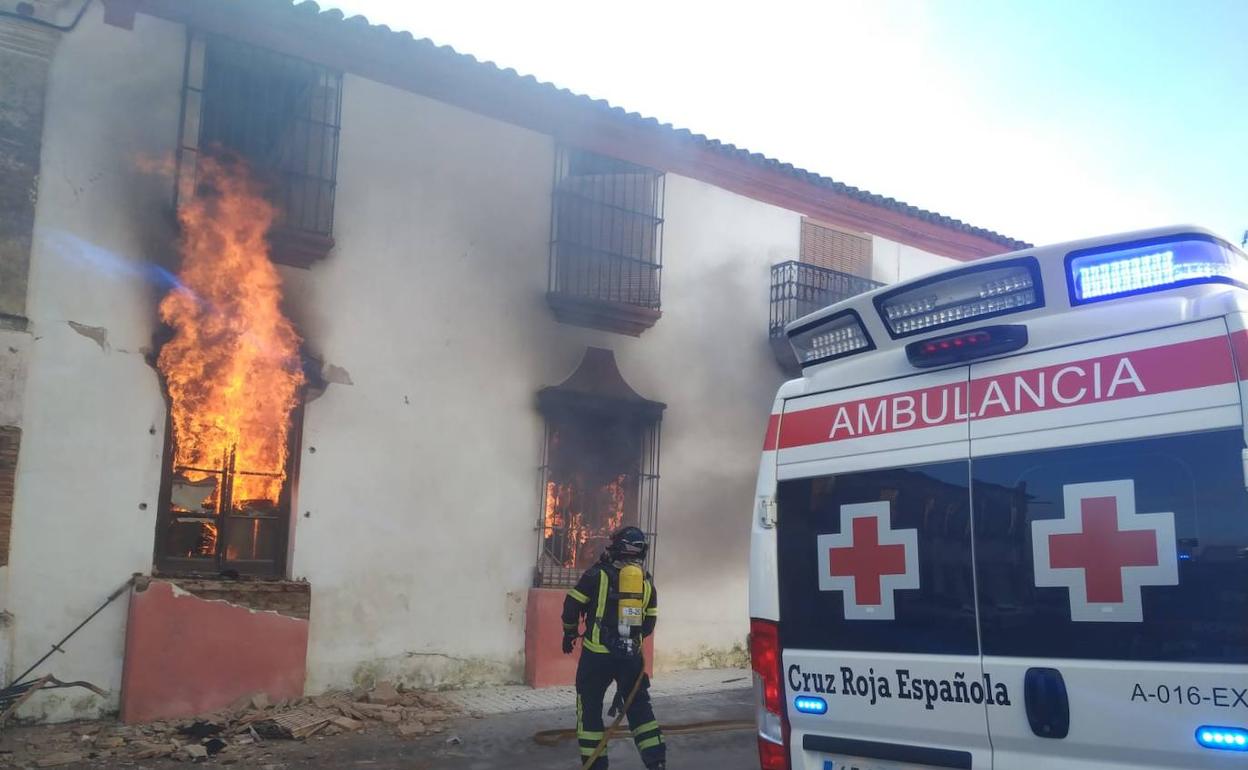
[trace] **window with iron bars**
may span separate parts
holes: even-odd
[[[548,297],[559,321],[635,335],[652,325],[660,315],[660,301],[665,173],[578,149],[562,148],[557,152],[553,195],[551,248]]]
[[[178,199],[195,194],[197,161],[203,153],[234,152],[248,160],[253,173],[266,183],[279,218],[269,236],[275,262],[305,267],[325,256],[332,247],[333,221],[341,111],[342,75],[322,66],[217,35],[194,31],[189,35],[184,71],[183,105],[178,154]]]
[[[303,421],[302,399],[291,415],[287,443],[286,467],[280,469],[240,467],[234,451],[225,451],[218,462],[206,467],[179,466],[175,459],[172,420],[167,421],[163,470],[160,490],[155,551],[155,569],[160,574],[182,575],[234,573],[272,578],[284,576],[289,542],[292,497],[297,473]],[[236,491],[247,478],[281,478],[281,490],[276,500],[250,499]]]
[[[582,573],[596,562],[609,543],[612,534],[627,525],[637,526],[645,532],[650,545],[645,568],[654,572],[658,499],[660,422],[647,423],[628,416],[598,415],[548,417],[543,465],[541,469],[541,496],[539,506],[539,552],[534,578],[535,587],[564,588],[573,587]]]

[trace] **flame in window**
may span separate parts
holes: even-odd
[[[628,474],[622,474],[600,487],[594,487],[577,480],[566,483],[547,481],[544,514],[544,533],[547,540],[546,553],[561,566],[569,568],[586,567],[593,563],[611,535],[623,525],[626,511]]]
[[[299,354],[300,339],[280,309],[280,278],[270,259],[266,235],[277,213],[242,162],[204,156],[198,164],[200,191],[180,206],[182,265],[178,285],[160,302],[161,319],[175,331],[171,340],[162,346],[158,361],[170,400],[174,450],[173,464],[179,475],[193,484],[211,479],[205,507],[213,507],[226,491],[236,510],[255,504],[276,504],[285,481],[289,424],[303,380]],[[208,525],[201,548],[206,555],[216,550],[216,527]]]

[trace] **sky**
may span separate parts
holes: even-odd
[[[640,0],[606,3],[589,0],[443,0],[345,0],[322,4],[390,26],[648,116],[792,163],[846,183],[1037,244],[1175,223],[1203,224],[1239,244],[1248,222],[1248,0],[881,0],[767,1]]]

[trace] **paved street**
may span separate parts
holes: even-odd
[[[535,710],[456,719],[442,735],[413,740],[399,738],[390,732],[374,730],[366,734],[310,741],[305,744],[273,742],[273,754],[263,759],[232,765],[260,770],[335,770],[351,768],[366,770],[574,770],[578,767],[576,742],[570,740],[553,747],[538,745],[532,738],[537,731],[575,727],[574,712],[570,701],[565,709]],[[701,735],[669,736],[669,767],[681,770],[758,770],[755,737],[750,729]],[[746,688],[713,693],[666,696],[655,699],[656,714],[665,723],[685,723],[712,720],[752,720],[752,692]],[[609,755],[613,770],[642,770],[642,765],[630,740],[613,741]],[[149,768],[185,768],[185,763],[164,761],[155,764],[140,763]]]
[[[554,747],[539,746],[531,736],[539,730],[575,727],[575,722],[570,703],[567,709],[522,712],[479,719],[461,720],[453,726],[462,741],[460,746],[447,746],[445,740],[428,742],[421,747],[432,752],[416,758],[417,764],[404,764],[399,757],[389,755],[386,747],[379,746],[374,756],[355,756],[355,762],[372,759],[377,763],[363,767],[400,768],[426,767],[453,770],[485,770],[489,768],[514,768],[518,770],[553,770],[577,767],[577,749],[573,740]],[[756,744],[751,730],[733,732],[668,736],[669,764],[672,768],[718,770],[757,770]],[[745,688],[718,693],[670,696],[655,699],[656,713],[661,721],[670,724],[718,720],[753,719],[751,692]],[[614,741],[610,748],[611,768],[640,770],[642,765],[630,741]]]
[[[226,753],[207,759],[204,765],[261,770],[336,770],[355,767],[366,770],[573,770],[579,765],[576,741],[569,739],[551,747],[534,742],[535,732],[575,728],[574,696],[570,688],[531,689],[520,686],[497,686],[441,694],[465,714],[439,725],[440,733],[410,738],[401,737],[392,726],[370,721],[366,733],[312,738],[306,741],[272,740],[233,757]],[[747,670],[725,669],[664,674],[657,679],[653,690],[656,714],[664,725],[714,721],[751,721],[754,714]],[[668,736],[669,765],[682,770],[757,770],[756,745],[752,728],[732,731]],[[17,747],[34,744],[41,733],[63,731],[66,726],[10,728],[0,735],[0,767],[33,767],[47,752],[12,753]],[[121,767],[151,770],[183,769],[188,763],[169,759],[135,760],[104,757],[55,766],[84,770]],[[611,743],[609,755],[614,770],[642,770],[642,766],[630,740],[622,739]]]

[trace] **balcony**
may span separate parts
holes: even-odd
[[[548,302],[559,322],[637,336],[655,323],[661,315],[660,291],[664,186],[663,173],[591,153],[564,148],[558,153],[554,193]]]
[[[785,326],[792,321],[828,306],[879,287],[884,284],[869,279],[797,261],[786,261],[772,266],[769,338],[776,360],[785,372],[796,376],[801,370],[784,333]]]
[[[644,260],[594,250],[584,246],[555,243],[547,301],[559,322],[637,336],[654,324],[661,315],[659,300],[660,265]]]

